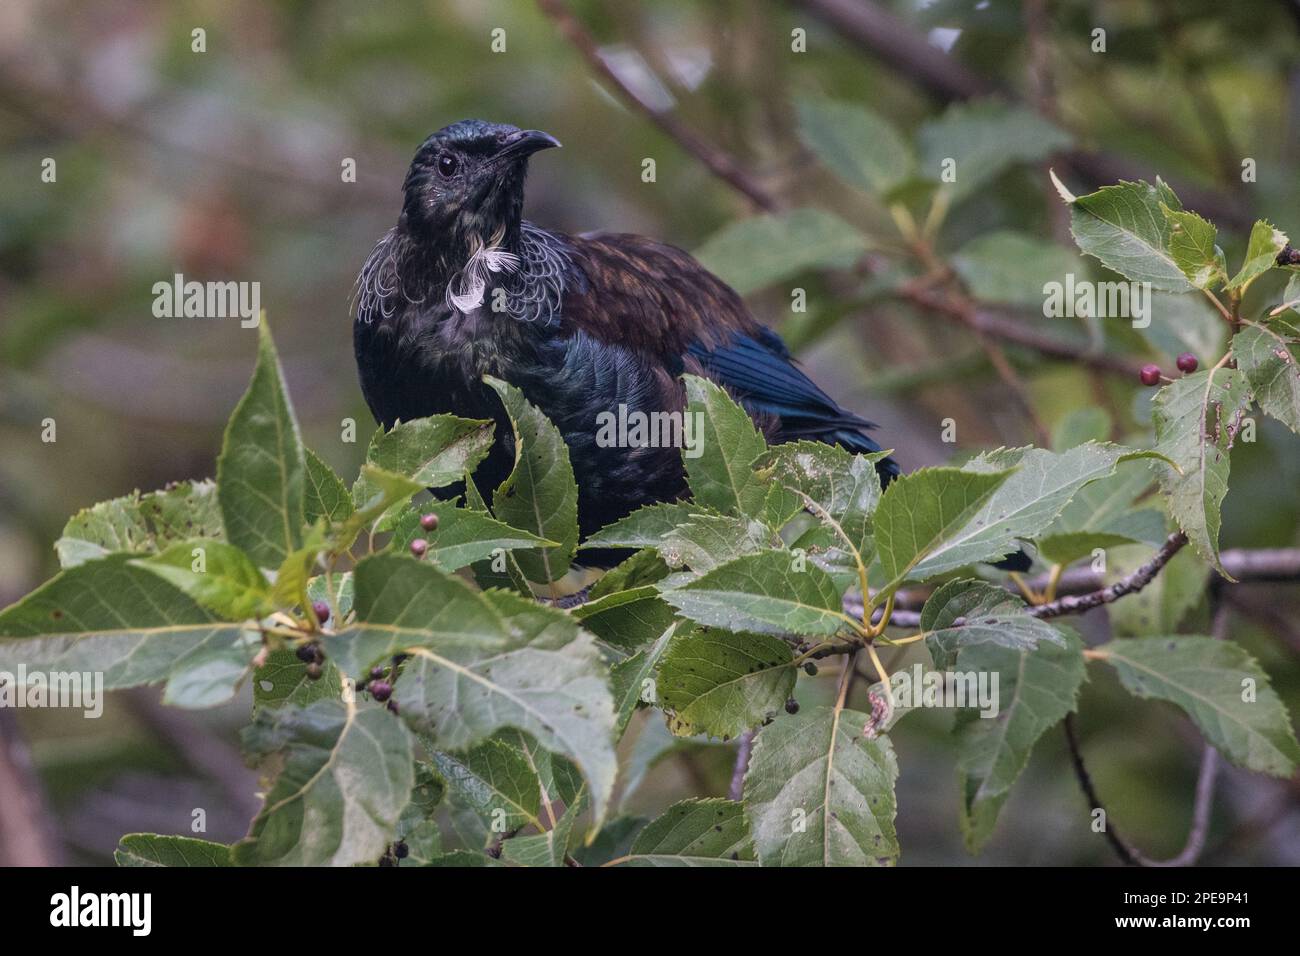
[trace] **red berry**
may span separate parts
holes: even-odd
[[[1143,366],[1140,372],[1140,379],[1143,385],[1150,387],[1159,384],[1162,374],[1160,368],[1156,365],[1152,364],[1148,364]]]
[[[423,529],[430,532],[437,529],[439,522],[438,515],[433,513],[426,513],[420,517],[420,524]]]
[[[324,624],[329,620],[331,612],[329,604],[324,601],[315,601],[312,606],[315,615],[319,624]]]
[[[1176,362],[1178,369],[1184,373],[1189,374],[1195,372],[1198,367],[1198,361],[1195,355],[1191,353],[1182,353],[1177,357]]]
[[[371,681],[369,685],[369,692],[376,701],[381,702],[388,700],[392,692],[392,685],[386,681]]]
[[[423,557],[427,551],[428,547],[428,542],[422,538],[418,538],[411,541],[409,547],[412,554],[418,558]]]

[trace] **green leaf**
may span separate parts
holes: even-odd
[[[963,526],[948,534],[942,545],[936,548],[914,568],[913,577],[923,578],[974,562],[998,558],[1015,552],[1017,539],[1031,539],[1050,526],[1077,493],[1090,483],[1113,475],[1119,462],[1152,455],[1109,444],[1086,443],[1059,454],[1038,448],[1002,449],[977,456],[964,465],[962,471],[1005,475],[1007,469],[1016,469],[975,511]]]
[[[1051,282],[1064,283],[1066,274],[1086,275],[1083,264],[1075,253],[1042,238],[1011,231],[995,231],[978,236],[965,244],[952,257],[952,265],[974,296],[984,302],[1042,308],[1044,303],[1045,286]]]
[[[1257,220],[1253,225],[1249,238],[1245,259],[1238,273],[1226,285],[1229,290],[1240,289],[1242,294],[1256,278],[1275,266],[1277,256],[1288,243],[1288,237],[1265,220]]]
[[[575,861],[582,866],[595,867],[621,859],[630,853],[632,843],[638,833],[648,822],[648,818],[631,815],[621,815],[610,820],[599,832],[590,845],[573,847],[570,852]]]
[[[648,704],[657,704],[659,682],[654,675],[677,627],[676,622],[669,622],[658,640],[611,667],[611,684],[617,708],[615,734],[616,738],[621,738],[638,706],[643,703]],[[651,694],[647,700],[647,690]]]
[[[886,194],[911,176],[916,164],[911,148],[891,123],[863,105],[820,98],[805,98],[796,102],[800,138],[809,149],[847,183],[871,192]]]
[[[724,514],[756,517],[761,514],[768,490],[766,485],[753,471],[753,462],[768,449],[766,443],[746,411],[719,386],[705,378],[686,374],[687,413],[702,423],[701,443],[704,453],[698,458],[684,458],[688,481],[695,503]]]
[[[352,489],[356,507],[336,533],[333,549],[337,554],[347,550],[360,532],[374,524],[377,530],[387,530],[409,498],[425,489],[423,485],[405,476],[385,470],[367,462],[362,467],[359,476]]]
[[[449,788],[452,800],[473,810],[499,833],[513,831],[530,824],[539,829],[543,829],[540,817],[540,782],[536,772],[521,752],[503,741],[489,738],[460,754],[436,753],[433,758],[434,766]]]
[[[134,564],[158,575],[225,620],[236,621],[265,616],[276,609],[271,599],[271,588],[263,574],[243,551],[236,547],[216,540],[198,539],[173,545],[162,553],[147,559],[135,559]]]
[[[1153,416],[1158,450],[1178,467],[1158,466],[1156,471],[1171,514],[1198,553],[1223,574],[1218,554],[1221,503],[1227,492],[1230,463],[1231,431],[1236,429],[1251,404],[1245,374],[1233,368],[1214,368],[1187,375],[1160,389],[1153,402]]]
[[[812,269],[846,269],[855,264],[868,249],[868,242],[859,231],[831,213],[811,208],[802,208],[783,213],[757,216],[730,224],[711,237],[694,255],[702,265],[742,295],[795,277]]]
[[[742,804],[718,798],[685,800],[673,805],[661,816],[645,826],[635,839],[628,855],[613,861],[615,865],[639,867],[693,867],[752,866],[756,863]]]
[[[926,602],[921,613],[920,627],[937,668],[950,668],[962,648],[986,643],[1017,650],[1034,648],[1042,641],[1064,646],[1066,642],[1057,628],[1048,622],[1029,616],[1023,600],[1000,587],[976,580],[958,579],[942,584]]]
[[[367,463],[388,473],[406,478],[420,488],[439,488],[459,481],[482,461],[492,445],[494,428],[492,421],[460,418],[452,415],[437,415],[398,423],[387,431],[377,431],[372,438],[367,454]],[[380,491],[374,479],[363,469],[352,490],[353,504],[360,509]],[[390,509],[381,521],[381,530],[388,530],[396,509]]]
[[[228,867],[233,865],[229,846],[204,840],[178,836],[169,836],[147,833],[136,833],[123,836],[113,857],[119,867]]]
[[[590,631],[607,644],[624,651],[633,651],[656,639],[675,617],[675,611],[662,598],[657,588],[650,584],[620,592],[580,605],[572,611],[573,616],[582,622],[583,627]]]
[[[1222,250],[1216,245],[1217,231],[1214,225],[1194,212],[1173,209],[1161,202],[1160,208],[1170,227],[1169,251],[1174,261],[1194,287],[1207,290],[1218,283],[1226,280],[1226,266]]]
[[[885,491],[873,518],[876,548],[887,582],[882,589],[886,593],[893,590],[907,578],[922,576],[913,570],[925,559],[934,573],[1007,553],[990,554],[988,545],[1009,542],[1011,536],[1001,535],[994,541],[977,539],[969,548],[957,536],[981,510],[995,492],[1012,475],[1011,471],[980,474],[953,468],[926,468],[895,479]]]
[[[788,633],[829,636],[844,628],[848,622],[841,609],[841,596],[829,574],[812,564],[806,564],[793,552],[775,550],[741,557],[704,574],[681,587],[663,590],[664,599],[687,617],[702,624],[772,634]]]
[[[548,542],[532,533],[508,526],[485,513],[457,507],[454,502],[418,502],[399,514],[393,523],[393,548],[400,552],[405,551],[412,540],[423,537],[429,544],[423,560],[432,562],[447,571],[454,571],[480,560],[491,557],[499,549],[532,548]],[[435,531],[425,531],[419,520],[426,514],[435,514],[439,520]]]
[[[588,801],[585,787],[579,795],[578,802],[566,808],[563,815],[550,830],[535,835],[521,836],[505,841],[502,845],[502,859],[507,862],[526,867],[561,867],[566,865],[567,852],[578,817],[585,811]]]
[[[1125,687],[1136,696],[1170,701],[1189,715],[1210,743],[1236,765],[1258,772],[1286,778],[1293,775],[1300,753],[1285,706],[1270,685],[1267,675],[1240,645],[1203,636],[1174,635],[1112,641],[1104,646],[1105,660],[1116,668]]]
[[[696,572],[708,571],[737,557],[781,545],[781,541],[768,527],[758,520],[735,516],[712,514],[694,514],[663,537],[655,547],[662,560],[672,569],[687,567]]]
[[[1300,433],[1300,325],[1293,318],[1279,317],[1247,325],[1234,335],[1232,346],[1239,370],[1245,374],[1262,410],[1284,424],[1295,432]]]
[[[224,535],[214,482],[205,480],[181,482],[161,490],[142,495],[138,492],[99,503],[74,515],[67,523],[55,546],[61,566],[68,568],[117,552],[155,553],[180,540],[195,538],[221,539]]]
[[[1165,517],[1161,512],[1151,508],[1134,509],[1135,503],[1155,482],[1149,463],[1137,459],[1118,463],[1114,475],[1098,479],[1080,488],[1054,521],[1037,539],[1042,552],[1050,538],[1090,533],[1124,536],[1132,540],[1160,544],[1166,537]],[[1050,560],[1061,560],[1044,554]]]
[[[233,846],[233,857],[239,865],[350,866],[377,862],[393,839],[401,813],[407,806],[414,782],[414,738],[401,721],[381,707],[358,708],[355,702],[319,701],[306,707],[263,708],[243,734],[245,749],[261,757],[275,755],[280,768],[247,837]]]
[[[434,747],[451,751],[467,748],[509,726],[532,734],[544,748],[572,756],[591,784],[598,822],[604,816],[616,769],[613,745],[614,710],[606,670],[594,641],[568,614],[506,592],[477,593],[465,582],[425,563],[390,555],[380,555],[359,561],[354,575],[356,624],[324,639],[327,656],[352,676],[399,651],[414,655],[405,665],[393,692],[404,718],[431,737]]]
[[[338,669],[331,660],[325,660],[320,679],[312,680],[307,676],[306,665],[297,658],[294,650],[280,649],[270,652],[261,666],[255,670],[253,682],[253,704],[255,712],[264,707],[307,706],[319,700],[340,700],[342,695],[342,684]]]
[[[814,506],[812,510],[819,520],[843,534],[865,560],[869,560],[872,549],[870,542],[872,515],[881,498],[881,485],[876,463],[887,455],[883,452],[867,455],[852,454],[838,447],[810,441],[780,444],[760,458],[757,464],[762,478],[768,478],[796,491]]]
[[[744,806],[759,859],[764,866],[858,866],[895,864],[900,851],[895,833],[897,761],[887,736],[868,740],[862,735],[869,716],[855,711],[816,706],[776,721],[757,734],[744,784]]]
[[[676,736],[687,737],[703,733],[728,740],[778,715],[793,692],[796,676],[792,651],[788,643],[778,637],[698,627],[680,630],[670,641],[659,665],[658,690],[670,729]]]
[[[1090,556],[1099,550],[1104,551],[1142,540],[1127,535],[1107,532],[1079,531],[1042,536],[1037,540],[1039,553],[1047,563],[1067,566],[1082,558]],[[1151,515],[1163,529],[1164,516],[1153,510],[1145,510],[1134,514]]]
[[[973,195],[1012,165],[1040,161],[1054,152],[1068,147],[1072,141],[1069,136],[1028,108],[1010,107],[993,100],[951,105],[941,117],[923,125],[918,136],[922,172],[933,179],[940,178],[946,158],[955,160],[955,181],[942,187],[950,192],[952,203]]]
[[[498,520],[559,544],[555,547],[518,552],[514,555],[527,579],[542,584],[553,584],[564,577],[575,554],[578,536],[577,515],[577,489],[565,442],[557,428],[513,386],[489,376],[484,381],[499,394],[513,425],[515,462],[513,471],[493,493],[493,512]]]
[[[580,547],[613,547],[652,548],[657,546],[665,535],[701,511],[697,506],[684,502],[664,502],[644,506],[604,528],[586,539]]]
[[[247,553],[259,567],[276,568],[288,554],[301,547],[304,518],[305,460],[299,430],[266,322],[259,325],[259,345],[257,365],[249,386],[228,422],[217,466],[217,493],[227,540]]]
[[[996,716],[984,717],[974,710],[962,710],[958,719],[958,778],[962,799],[962,828],[968,850],[976,853],[991,836],[998,813],[1027,762],[1032,748],[1042,735],[1075,708],[1078,690],[1086,676],[1081,644],[1072,630],[1061,628],[1064,644],[1041,643],[1034,650],[1017,650],[986,643],[962,648],[955,665],[961,672],[998,675],[998,710]]]
[[[322,517],[332,523],[343,522],[354,512],[354,505],[346,485],[330,467],[309,448],[304,448],[305,462],[304,517],[307,524],[313,524]]]
[[[1148,282],[1156,289],[1173,292],[1185,292],[1194,289],[1170,251],[1171,226],[1161,209],[1162,196],[1157,188],[1143,182],[1121,182],[1076,199],[1072,206],[1071,231],[1081,251],[1096,258],[1109,268],[1135,282]]]
[[[589,599],[594,601],[615,593],[654,584],[668,575],[669,570],[654,551],[643,550],[636,553],[604,574],[591,589]]]
[[[22,663],[30,671],[102,672],[106,691],[168,681],[163,701],[185,707],[208,707],[229,699],[261,645],[260,636],[235,624],[225,623],[159,576],[133,564],[130,555],[123,554],[87,562],[64,572],[0,613],[0,669],[14,673]]]

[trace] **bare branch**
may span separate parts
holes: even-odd
[[[593,36],[561,0],[537,0],[538,6],[586,61],[590,69],[607,89],[631,108],[645,115],[661,130],[702,163],[712,172],[748,198],[757,207],[765,211],[773,211],[780,205],[775,196],[764,187],[731,156],[698,135],[673,115],[657,109],[639,97],[606,63]]]

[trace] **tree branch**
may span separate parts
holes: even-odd
[[[775,196],[764,187],[731,156],[698,135],[670,113],[659,110],[639,97],[606,63],[593,36],[561,0],[537,0],[538,6],[582,57],[605,88],[632,109],[645,115],[650,121],[708,168],[712,172],[748,198],[759,209],[774,212],[780,205]]]

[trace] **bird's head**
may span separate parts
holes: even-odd
[[[512,245],[517,238],[522,215],[524,182],[528,158],[541,149],[561,146],[558,141],[547,133],[479,120],[462,120],[433,133],[418,149],[404,183],[404,214],[409,228],[426,239],[458,246],[475,243]]]

